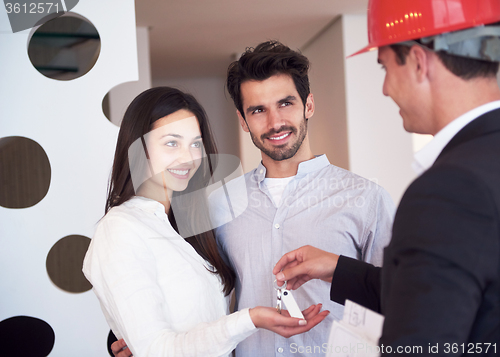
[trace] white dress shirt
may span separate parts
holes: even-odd
[[[420,175],[432,166],[442,151],[455,135],[468,124],[480,116],[490,111],[500,108],[500,101],[494,101],[478,107],[470,111],[465,113],[451,122],[437,133],[431,141],[423,148],[414,155],[414,162],[412,163],[412,167],[417,174]]]
[[[99,223],[85,258],[83,269],[85,275],[92,284],[108,323],[117,337],[124,338],[135,357],[158,356],[219,356],[228,355],[238,343],[256,331],[247,309],[228,315],[228,302],[223,293],[220,278],[207,270],[208,263],[170,226],[163,204],[146,198],[136,196],[119,206],[112,208]]]

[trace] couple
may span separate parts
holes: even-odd
[[[142,93],[129,105],[120,129],[105,217],[101,220],[84,262],[84,271],[100,301],[109,324],[117,336],[124,339],[135,355],[185,355],[216,356],[229,354],[239,342],[248,337],[237,349],[237,355],[260,355],[290,354],[290,342],[302,346],[318,346],[327,341],[329,324],[324,323],[314,330],[308,331],[327,317],[328,311],[319,312],[322,305],[313,305],[304,311],[306,321],[280,315],[273,307],[276,303],[276,293],[273,288],[272,268],[283,254],[308,243],[380,266],[383,246],[389,241],[393,206],[388,194],[379,186],[330,164],[325,156],[313,157],[307,134],[307,122],[314,112],[314,102],[309,90],[307,58],[279,43],[267,42],[247,51],[228,71],[228,90],[235,103],[240,123],[262,153],[262,162],[256,170],[236,180],[246,180],[250,204],[243,214],[215,230],[216,242],[213,230],[186,229],[194,234],[178,234],[187,227],[178,224],[179,218],[196,223],[208,220],[207,201],[193,194],[207,186],[214,166],[210,159],[216,152],[204,111],[193,97],[170,88],[155,88]],[[326,322],[342,316],[342,307],[329,301],[329,286],[320,281],[295,292],[299,305],[309,305],[322,300],[332,312]],[[235,286],[238,312],[227,316],[226,298]],[[221,207],[217,191],[210,203],[217,216]],[[363,205],[353,205],[352,198],[363,198]],[[309,331],[296,341],[287,337]],[[254,199],[262,201],[263,205],[252,205]],[[311,197],[325,200],[318,205]],[[273,332],[255,331],[259,327]]]

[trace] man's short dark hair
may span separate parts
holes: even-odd
[[[243,117],[245,117],[241,95],[241,84],[246,81],[251,80],[263,81],[274,75],[281,74],[290,75],[294,82],[296,89],[299,94],[304,105],[310,92],[309,80],[308,78],[309,60],[299,52],[291,50],[290,48],[277,41],[268,41],[258,45],[254,48],[247,48],[239,60],[232,62],[229,66],[227,74],[227,89],[236,107]]]
[[[436,53],[443,64],[447,69],[455,75],[465,80],[476,78],[480,78],[495,77],[499,68],[499,62],[493,62],[458,56],[449,54],[443,51],[438,51]],[[403,65],[406,64],[406,59],[410,51],[410,47],[405,45],[395,44],[389,47],[396,53],[396,60],[399,65]]]

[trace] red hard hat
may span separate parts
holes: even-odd
[[[394,44],[401,42],[474,27],[500,21],[500,0],[370,0],[368,7],[368,31],[369,45],[350,56],[352,56],[372,50],[382,46]]]

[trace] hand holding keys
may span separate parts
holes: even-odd
[[[256,328],[263,328],[272,331],[286,338],[298,334],[308,331],[322,321],[330,312],[326,310],[321,312],[322,303],[313,305],[303,311],[301,311],[292,295],[291,291],[286,289],[286,281],[280,288],[275,279],[274,286],[277,293],[277,304],[276,308],[259,306],[249,309],[250,316]],[[281,313],[282,307],[287,309],[283,314]]]
[[[287,282],[285,281],[283,285],[279,287],[276,280],[274,280],[274,287],[277,292],[277,309],[278,313],[281,313],[282,307],[282,302],[284,303],[286,308],[291,316],[296,318],[305,319],[301,311],[292,295],[291,291],[287,290]]]

